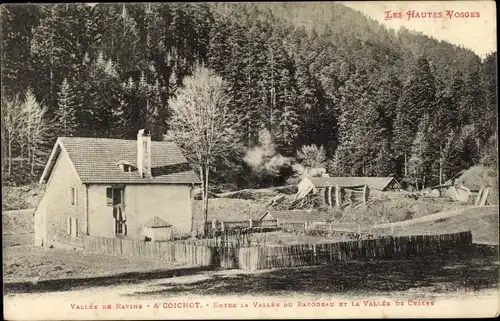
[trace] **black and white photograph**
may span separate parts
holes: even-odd
[[[206,2],[1,4],[1,134],[3,289],[4,320],[228,319],[498,317],[500,311],[499,270],[499,202],[496,2],[490,1],[308,1],[300,2]]]

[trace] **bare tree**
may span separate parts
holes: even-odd
[[[20,101],[17,95],[11,99],[2,99],[1,114],[2,146],[3,144],[5,146],[6,154],[4,157],[7,163],[7,172],[9,176],[12,171],[12,163],[14,144],[18,141],[22,131],[23,123],[22,117],[23,117],[22,103]]]
[[[184,86],[178,89],[176,97],[169,99],[169,105],[173,110],[172,132],[174,139],[184,151],[189,160],[197,166],[202,180],[202,192],[204,227],[204,234],[207,235],[206,223],[208,219],[208,199],[209,173],[215,158],[225,158],[235,147],[237,143],[235,128],[238,122],[234,114],[230,111],[228,90],[226,82],[213,71],[201,66],[196,66],[192,75],[187,77],[183,80]]]

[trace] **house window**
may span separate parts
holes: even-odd
[[[77,204],[77,192],[75,187],[69,187],[68,195],[68,199],[69,205],[73,206]]]
[[[115,222],[115,234],[120,235],[127,235],[126,217],[125,215],[123,206],[120,204],[118,204],[113,206],[113,214]]]
[[[73,237],[77,237],[78,235],[78,219],[73,217],[68,217],[67,222],[67,234],[73,236]]]
[[[107,206],[113,206],[113,188],[107,188],[106,191],[107,202]]]
[[[124,187],[111,187],[106,189],[107,206],[112,207],[112,211],[115,224],[115,233],[118,235],[126,235],[127,233],[126,219],[124,203]]]

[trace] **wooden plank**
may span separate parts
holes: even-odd
[[[476,206],[480,204],[484,190],[484,187],[481,187],[478,193],[474,202],[474,206],[475,204]]]
[[[488,196],[490,192],[490,188],[488,187],[487,186],[483,192],[483,194],[480,201],[478,205],[483,206],[485,206],[487,201]]]

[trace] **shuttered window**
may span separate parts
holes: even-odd
[[[72,219],[73,218],[69,217],[67,219],[67,234],[71,235],[72,229]]]
[[[77,235],[78,237],[78,220],[77,218],[73,218],[73,224],[74,222],[72,229],[72,235],[76,237]]]
[[[69,187],[68,192],[68,204],[72,206],[77,205],[77,192],[75,187]]]
[[[78,223],[78,218],[70,217],[68,217],[67,220],[67,234],[73,236],[73,237],[77,237],[78,235],[78,228],[79,230]]]

